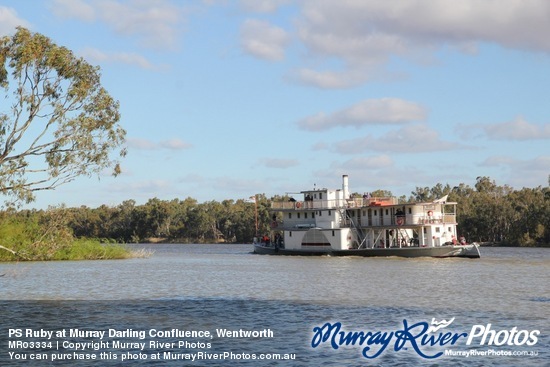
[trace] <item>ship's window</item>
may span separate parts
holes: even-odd
[[[289,231],[289,237],[292,237],[292,231]]]
[[[322,216],[322,211],[319,211],[318,214],[320,216]]]
[[[315,212],[312,212],[312,218],[316,217],[315,216]]]
[[[362,212],[362,216],[366,216],[366,212],[364,209]]]
[[[297,218],[300,219],[300,213],[297,213]]]
[[[390,214],[389,213],[388,209],[386,209],[386,215]]]
[[[331,216],[331,210],[329,210],[328,213],[329,216]]]
[[[288,213],[288,218],[291,219],[292,219],[292,213]]]
[[[319,199],[322,199],[322,193],[319,193]]]
[[[440,231],[440,227],[436,227],[435,230],[436,233],[439,233]]]
[[[411,214],[412,214],[412,209],[410,206],[408,209],[408,213]]]
[[[377,214],[377,210],[374,210],[374,216],[378,215]]]
[[[307,220],[308,217],[308,213],[305,213],[304,216]]]
[[[424,228],[424,234],[428,233],[427,232],[427,228],[425,226]]]
[[[332,236],[334,237],[335,236],[335,232],[333,229],[332,231]]]

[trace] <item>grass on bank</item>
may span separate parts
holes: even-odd
[[[4,216],[0,221],[0,261],[33,261],[56,260],[88,260],[111,259],[123,259],[139,257],[146,257],[150,254],[145,251],[134,251],[121,244],[104,244],[94,239],[75,239],[65,225],[50,216],[37,219],[33,217],[20,217]]]

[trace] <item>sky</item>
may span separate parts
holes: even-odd
[[[550,168],[550,2],[546,0],[404,0],[382,1],[356,0],[186,0],[4,0],[0,5],[0,36],[12,35],[18,25],[42,34],[101,68],[101,83],[120,104],[121,124],[127,132],[127,155],[122,161],[122,172],[116,179],[106,173],[96,177],[81,177],[50,192],[39,192],[29,207],[118,205],[129,198],[141,205],[154,197],[163,200],[194,198],[200,202],[245,199],[255,194],[275,195],[316,188],[340,188],[343,174],[349,175],[350,191],[362,193],[380,189],[407,196],[418,187],[433,187],[436,183],[473,186],[481,175],[514,188],[547,186]]]

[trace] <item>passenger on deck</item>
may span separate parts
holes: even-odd
[[[308,208],[312,208],[313,206],[313,197],[311,195],[307,194],[305,198],[306,206]]]
[[[281,234],[277,233],[275,235],[274,242],[275,248],[279,248],[282,247],[283,241]]]

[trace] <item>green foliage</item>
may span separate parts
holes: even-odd
[[[465,236],[469,241],[486,242],[514,246],[538,246],[550,244],[550,187],[524,188],[520,190],[515,190],[509,186],[498,186],[494,181],[487,177],[477,177],[474,189],[462,183],[454,187],[438,184],[432,188],[417,188],[409,199],[411,201],[431,201],[448,194],[448,201],[454,201],[458,203],[457,212],[460,234]]]
[[[255,234],[254,223],[254,203],[243,200],[225,200],[221,202],[213,201],[198,203],[195,199],[189,198],[184,200],[176,199],[168,201],[153,198],[143,205],[136,205],[134,200],[128,200],[115,207],[101,206],[97,208],[84,207],[68,209],[66,215],[69,226],[76,237],[113,239],[121,243],[133,243],[154,240],[201,243],[210,242],[251,242]],[[263,195],[258,195],[258,212],[261,231],[268,231],[271,222],[268,210],[271,202]]]
[[[45,36],[20,27],[14,36],[0,38],[0,86],[7,109],[0,112],[0,192],[7,196],[6,203],[10,205],[33,201],[35,191],[51,189],[73,180],[76,176],[96,174],[106,168],[113,168],[114,175],[120,172],[117,159],[111,159],[110,154],[124,143],[125,132],[119,125],[119,105],[100,84],[99,68],[92,66],[82,59],[75,57],[71,51],[55,44]],[[125,149],[120,149],[119,156],[125,156]]]
[[[129,250],[120,245],[105,245],[96,240],[85,239],[77,240],[72,235],[66,219],[66,213],[64,208],[53,208],[46,211],[25,211],[17,213],[12,211],[2,213],[0,219],[0,261],[39,260],[71,260],[127,258],[134,256]]]
[[[31,216],[29,212],[21,214],[4,215],[2,220],[0,220],[0,245],[17,253],[15,254],[3,249],[0,253],[1,259],[6,260],[14,260],[18,259],[29,260],[47,260],[52,259],[55,253],[59,250],[70,244],[69,240],[67,227],[59,227],[49,213],[35,213]]]
[[[77,239],[69,246],[63,248],[56,252],[52,258],[52,260],[89,260],[112,259],[123,259],[132,257],[132,253],[125,247],[119,244],[104,244],[97,240],[87,239]]]
[[[24,218],[19,219],[3,214],[0,223],[0,246],[6,247],[24,255],[24,254],[28,253],[28,247],[33,243],[39,228],[37,218]],[[21,257],[4,250],[0,249],[0,260],[16,260]]]

